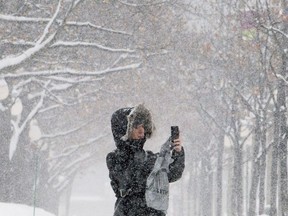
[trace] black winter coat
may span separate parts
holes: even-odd
[[[111,181],[111,185],[117,199],[115,206],[114,216],[165,216],[163,212],[147,207],[145,197],[146,181],[154,166],[154,164],[158,155],[150,151],[144,151],[143,148],[146,139],[135,141],[123,141],[119,138],[123,136],[127,129],[127,116],[131,111],[132,108],[126,108],[116,111],[113,115],[111,121],[112,127],[112,131],[117,149],[107,155],[106,160],[107,166],[109,170],[109,176]],[[169,165],[168,182],[173,182],[179,179],[182,175],[185,166],[184,163],[185,158],[184,153],[184,148],[180,153],[173,151],[171,158],[175,160]]]

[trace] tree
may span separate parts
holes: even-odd
[[[106,131],[102,128],[101,121],[104,117],[100,113],[107,112],[107,108],[114,102],[122,99],[118,94],[130,92],[128,84],[134,78],[129,73],[126,80],[118,80],[121,85],[114,85],[118,75],[132,70],[137,76],[137,71],[143,70],[148,60],[152,62],[157,55],[163,55],[162,62],[168,50],[172,50],[171,42],[176,35],[170,33],[169,26],[177,26],[179,22],[174,18],[179,14],[173,9],[176,2],[172,1],[155,3],[148,1],[136,2],[132,4],[125,1],[106,1],[78,0],[68,1],[56,0],[48,3],[31,1],[15,1],[1,2],[1,8],[5,9],[5,14],[0,14],[1,47],[3,51],[0,62],[1,83],[7,83],[10,93],[1,99],[1,127],[5,132],[4,137],[1,141],[1,167],[5,167],[5,171],[0,177],[0,182],[5,186],[0,196],[1,201],[25,203],[31,205],[35,204],[56,213],[60,195],[69,188],[77,171],[95,159],[104,146],[96,147],[95,144],[106,139]],[[30,131],[35,131],[37,127],[41,132],[41,136],[34,140],[29,135]],[[17,112],[11,112],[14,108],[20,106],[24,108]],[[18,187],[25,184],[25,189]],[[51,202],[45,202],[49,197]],[[168,26],[162,25],[164,21]],[[95,118],[97,123],[92,123]],[[99,131],[96,135],[95,128]]]

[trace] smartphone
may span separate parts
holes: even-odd
[[[174,140],[179,138],[179,127],[177,126],[171,126],[171,139],[172,143]]]

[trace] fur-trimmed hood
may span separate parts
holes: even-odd
[[[145,137],[143,141],[143,146],[146,139],[151,137],[155,129],[151,114],[149,110],[142,104],[139,105],[134,107],[122,108],[114,112],[111,119],[111,127],[113,135],[116,145],[117,148],[122,148],[120,147],[127,144],[131,144],[133,142],[130,137],[133,129],[134,128],[141,124],[143,124],[145,131]]]

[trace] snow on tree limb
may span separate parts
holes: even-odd
[[[67,158],[72,157],[73,153],[77,153],[80,149],[84,148],[88,148],[90,146],[95,144],[95,142],[101,139],[107,135],[108,134],[104,134],[88,140],[86,142],[79,145],[70,147],[66,149],[62,153],[50,159],[52,160],[56,160],[56,164],[54,164],[51,170],[48,170],[51,174],[48,180],[48,184],[53,184],[53,187],[62,190],[59,188],[63,187],[63,182],[69,179],[71,179],[70,177],[77,172],[80,166],[84,163],[90,158],[94,156],[95,155],[90,153],[92,152],[87,152],[86,154],[82,154],[78,159],[74,160],[69,160],[70,162],[64,166],[63,167],[63,163],[65,163]],[[62,179],[58,179],[60,174],[64,174],[66,178]]]
[[[57,42],[51,45],[51,47],[65,46],[69,47],[80,46],[84,46],[89,47],[87,46],[94,47],[99,48],[99,49],[112,52],[118,52],[131,53],[135,53],[135,50],[125,49],[119,49],[107,47],[96,43],[83,42],[79,41],[68,42],[66,41],[57,41]]]
[[[71,156],[72,153],[77,153],[78,150],[82,148],[86,148],[90,146],[91,145],[95,144],[95,142],[96,142],[103,138],[107,136],[109,134],[105,134],[98,136],[94,138],[90,139],[86,142],[82,144],[71,146],[67,148],[63,149],[63,151],[57,155],[54,156],[49,158],[48,160],[54,160],[62,158],[67,158],[65,157]]]
[[[286,38],[288,38],[288,35],[283,31],[277,28],[270,26],[261,25],[261,27],[262,27],[267,30],[269,31],[273,31],[279,33],[285,37]]]
[[[132,36],[132,33],[126,32],[120,30],[116,30],[100,26],[95,25],[90,22],[77,22],[69,21],[65,23],[67,24],[65,25],[70,26],[70,25],[73,26],[85,26],[97,29],[98,30],[99,30],[112,33],[125,35]]]
[[[58,41],[46,48],[63,47],[76,47],[80,46],[85,47],[93,47],[102,50],[111,52],[130,53],[134,53],[137,51],[128,49],[115,48],[104,46],[97,43],[84,42],[80,41],[72,41],[74,42],[66,41]],[[15,45],[26,46],[35,46],[38,44],[36,43],[27,41],[19,40],[21,41],[11,42],[7,40],[4,40],[3,43],[7,43]]]
[[[118,2],[127,6],[135,7],[150,6],[162,4],[168,3],[171,1],[167,0],[162,0],[149,3],[144,4],[130,3],[125,0],[126,1],[122,0],[118,0]]]
[[[132,36],[132,33],[126,32],[124,31],[111,29],[109,28],[96,25],[90,22],[85,22],[71,21],[67,21],[65,25],[68,26],[88,27],[98,30],[112,33],[125,35]],[[45,23],[50,21],[52,19],[48,18],[44,18],[26,17],[20,16],[8,15],[0,14],[0,20],[2,20],[10,22],[24,22],[41,23]],[[59,24],[62,23],[62,20],[56,19],[55,22]]]
[[[41,113],[55,109],[56,109],[62,106],[60,104],[56,104],[51,106],[50,106],[39,110],[39,113]]]
[[[46,26],[42,35],[36,43],[36,45],[41,44],[46,36],[48,35],[49,31],[49,30],[51,27],[56,18],[59,13],[61,5],[61,0],[59,0],[57,8],[53,16],[50,20]]]
[[[50,70],[39,71],[27,72],[22,72],[17,74],[11,73],[3,74],[3,72],[0,76],[0,78],[10,78],[38,76],[47,76],[62,75],[81,76],[98,76],[107,75],[112,73],[116,73],[122,71],[131,70],[139,68],[142,64],[143,63],[134,63],[136,64],[131,64],[129,65],[112,68],[108,68],[104,70],[94,71],[90,71],[84,72],[68,68],[66,69],[48,71]]]
[[[38,18],[30,17],[18,16],[10,15],[0,14],[0,20],[8,21],[13,22],[48,22],[51,20],[48,18]]]
[[[0,61],[0,71],[9,67],[18,65],[28,59],[33,55],[40,51],[41,50],[49,43],[53,40],[56,33],[55,33],[51,35],[42,43],[37,45],[27,50],[23,53],[17,56],[9,56],[1,60]]]
[[[284,81],[286,85],[288,85],[288,81],[280,74],[276,74],[276,77]]]
[[[42,138],[54,138],[62,136],[66,136],[66,135],[74,133],[80,130],[84,127],[88,125],[88,124],[92,122],[93,121],[89,121],[87,122],[83,123],[85,124],[80,125],[76,128],[71,129],[67,131],[61,132],[54,134],[44,134],[43,133]]]
[[[50,76],[48,77],[44,77],[50,80],[53,80],[67,83],[76,84],[82,83],[85,82],[91,82],[91,79],[89,77],[79,78],[81,79],[76,79],[72,77],[73,78],[68,77],[54,76]],[[98,80],[102,79],[103,78],[99,78]],[[95,81],[97,80],[92,80]]]
[[[11,138],[9,150],[9,159],[11,160],[17,148],[19,138],[24,129],[27,125],[30,120],[38,113],[38,111],[41,107],[43,105],[45,94],[46,91],[42,91],[41,96],[37,104],[28,115],[24,121],[23,122],[21,126],[19,124],[20,120],[19,118],[17,122],[11,121],[11,122],[14,127],[13,134]]]
[[[22,53],[22,54],[15,56],[9,56],[1,60],[0,61],[0,71],[9,67],[18,65],[37,53],[47,46],[55,37],[59,30],[63,25],[68,15],[72,10],[80,1],[81,0],[79,0],[75,2],[73,0],[73,5],[68,11],[62,22],[60,24],[58,28],[46,39],[44,39],[48,36],[51,25],[55,22],[56,18],[59,13],[61,5],[61,0],[59,0],[57,8],[52,18],[51,18],[46,26],[44,31],[42,35],[37,41],[34,47],[30,48]]]

